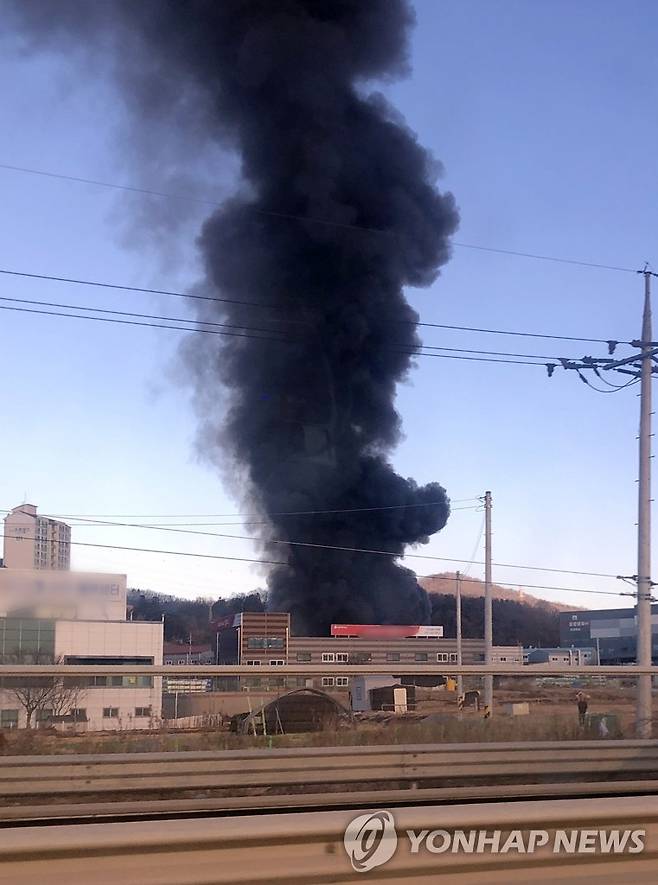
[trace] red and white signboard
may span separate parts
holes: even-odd
[[[331,624],[331,635],[337,637],[386,638],[443,638],[443,626],[414,625],[381,625],[371,624],[367,625],[345,624]]]

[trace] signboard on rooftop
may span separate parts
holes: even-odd
[[[331,624],[331,636],[338,637],[385,638],[443,638],[443,626],[427,625],[385,625],[371,624],[367,625],[343,624]]]

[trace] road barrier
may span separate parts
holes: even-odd
[[[449,801],[549,795],[604,795],[614,793],[658,793],[658,741],[578,741],[514,743],[376,746],[122,754],[0,757],[0,820],[52,818],[65,816],[128,815],[220,810],[309,807],[323,808],[363,802],[367,804]]]
[[[131,885],[201,885],[308,885],[357,882],[379,885],[401,882],[476,885],[484,882],[502,885],[514,881],[544,885],[571,883],[617,885],[631,877],[634,884],[655,883],[658,858],[658,796],[641,796],[604,803],[590,799],[461,805],[446,807],[403,807],[392,810],[396,843],[383,864],[364,873],[355,871],[344,845],[346,826],[364,810],[355,804],[350,810],[313,813],[267,814],[232,817],[76,825],[32,826],[0,830],[0,884],[46,883],[54,885],[91,881],[96,885]],[[531,853],[451,852],[412,851],[407,831],[426,831],[547,832],[551,837],[548,844]],[[644,850],[638,854],[554,852],[555,831],[584,830],[597,833],[630,830],[643,833]]]

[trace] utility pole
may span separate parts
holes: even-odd
[[[638,508],[637,619],[637,664],[649,668],[652,663],[651,584],[651,428],[651,394],[653,353],[650,289],[651,272],[644,270],[644,303],[641,344],[639,455]],[[636,730],[638,738],[650,738],[652,733],[652,676],[640,675],[638,681],[636,720]]]
[[[484,498],[485,522],[485,577],[484,600],[484,629],[485,663],[488,667],[492,662],[492,647],[493,643],[492,624],[492,572],[491,525],[492,495],[490,491],[486,491]],[[490,674],[484,677],[484,701],[486,709],[491,716],[493,705],[493,678]]]
[[[457,652],[457,663],[461,668],[462,662],[462,616],[461,593],[461,574],[458,570],[455,575],[456,581],[456,630]],[[460,673],[457,678],[457,694],[459,700],[463,695],[463,677]]]
[[[558,358],[558,362],[545,364],[550,378],[557,368],[575,370],[583,383],[598,390],[585,375],[592,373],[611,388],[623,389],[635,383],[640,382],[639,470],[638,475],[638,558],[637,573],[633,578],[636,582],[636,610],[637,630],[636,663],[647,668],[652,666],[651,590],[653,586],[651,575],[650,525],[651,521],[651,419],[652,377],[658,370],[653,364],[658,358],[658,342],[652,340],[651,298],[650,286],[651,278],[658,275],[646,267],[637,273],[644,275],[644,303],[641,340],[626,342],[641,352],[622,359],[584,357],[579,360]],[[636,731],[639,738],[650,738],[652,731],[652,675],[638,675],[636,710]],[[630,376],[631,380],[622,385],[610,384],[603,376],[610,371]],[[620,342],[611,340],[607,342],[610,358]]]

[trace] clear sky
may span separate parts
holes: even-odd
[[[485,0],[417,0],[418,24],[413,36],[411,77],[384,89],[444,167],[443,187],[453,191],[462,212],[459,242],[634,268],[657,259],[658,181],[656,174],[658,58],[652,48],[658,33],[658,9],[653,2]],[[573,372],[558,372],[549,380],[544,369],[419,357],[416,369],[398,393],[406,437],[392,459],[398,471],[422,481],[439,480],[454,500],[494,492],[494,561],[617,574],[635,573],[637,389],[604,396],[585,387]],[[194,448],[196,421],[175,357],[183,334],[0,311],[0,349],[3,369],[0,508],[28,501],[53,514],[164,515],[233,514],[238,511],[213,468],[197,460]],[[0,267],[168,289],[193,285],[198,269],[194,238],[204,211],[167,200],[169,231],[163,238],[135,223],[151,200],[95,186],[0,170]],[[459,248],[433,288],[408,293],[424,321],[630,341],[640,335],[642,279],[630,273],[585,268]],[[171,185],[166,157],[153,156],[152,167],[137,174],[124,149],[126,134],[121,103],[102,74],[56,55],[27,55],[8,37],[1,53],[0,163],[164,190]],[[264,584],[258,567],[243,563],[81,547],[72,550],[75,568],[127,572],[130,585],[190,596],[228,594]],[[0,295],[184,316],[188,308],[181,300],[0,276]],[[74,541],[255,557],[252,542],[115,527],[89,527],[72,519]],[[604,346],[424,329],[426,344],[555,356],[607,355]],[[446,529],[416,553],[470,559],[481,529],[481,512],[456,509]],[[621,588],[618,581],[496,567],[495,580],[612,591]],[[207,171],[208,197],[222,199],[235,168],[226,160]],[[612,607],[622,600],[546,590],[537,595],[587,606]],[[408,561],[421,575],[455,567],[451,562]],[[249,534],[240,524],[206,531]],[[240,522],[224,516],[197,522]]]

